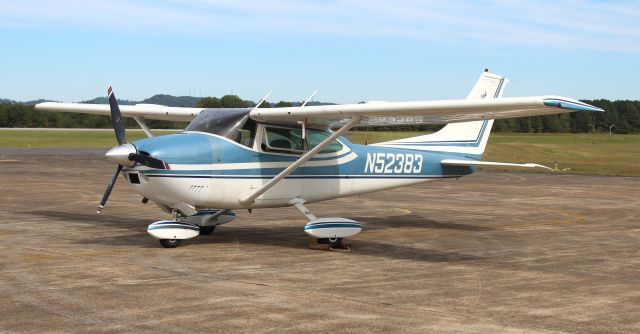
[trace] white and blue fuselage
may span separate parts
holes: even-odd
[[[474,168],[463,166],[443,166],[440,161],[451,158],[461,158],[460,154],[353,144],[341,136],[337,141],[342,146],[337,152],[317,154],[250,204],[242,205],[238,200],[254,193],[275,176],[298,159],[301,155],[267,152],[261,149],[261,139],[257,138],[251,148],[221,136],[203,132],[183,132],[183,133],[140,140],[132,143],[138,151],[148,154],[169,164],[170,169],[153,169],[138,164],[123,171],[135,191],[157,203],[171,207],[184,203],[197,208],[229,209],[278,207],[290,205],[293,198],[301,198],[308,202],[320,201],[405,186],[443,178],[456,178],[473,172]]]

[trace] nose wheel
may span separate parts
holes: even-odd
[[[341,248],[343,245],[343,238],[318,238],[320,239],[316,239],[317,243],[320,244],[324,244],[329,245],[330,248]]]
[[[343,242],[343,238],[319,238],[315,239],[315,243],[309,243],[309,248],[315,250],[323,250],[340,251],[347,252],[351,250],[350,245]]]
[[[181,241],[180,239],[160,239],[159,241],[162,247],[167,248],[175,248],[179,246]]]

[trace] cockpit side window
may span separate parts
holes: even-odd
[[[323,141],[329,137],[326,133],[312,130],[307,130],[307,137],[308,149],[312,149],[318,145]],[[342,148],[342,144],[337,141],[333,141],[326,146],[319,152],[320,154],[327,153],[332,153],[340,151]]]
[[[240,131],[239,129],[240,134],[239,143],[250,148],[253,147],[254,141],[256,136],[256,132],[257,124],[256,122],[249,118]]]
[[[314,130],[306,129],[306,139],[302,139],[302,130],[299,128],[294,128],[272,127],[268,126],[264,128],[263,138],[261,147],[263,151],[268,152],[292,154],[299,155],[317,146],[324,140],[329,137],[326,133]],[[331,153],[340,151],[342,148],[342,144],[335,140],[318,153]]]
[[[273,127],[265,127],[262,146],[263,151],[279,153],[298,154],[302,154],[305,149],[304,143],[300,129],[296,129]]]

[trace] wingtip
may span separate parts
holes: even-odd
[[[543,104],[548,107],[564,109],[575,111],[606,112],[601,108],[573,99],[564,97],[556,96],[544,96],[543,99]]]

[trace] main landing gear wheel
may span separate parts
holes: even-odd
[[[343,244],[342,243],[343,238],[320,238],[316,241],[320,244],[326,244],[330,246],[328,247],[334,248],[338,248],[342,247]]]
[[[160,239],[159,241],[163,248],[174,248],[178,246],[179,246],[181,240],[179,239]]]
[[[320,238],[316,239],[317,244],[324,245],[326,245],[324,249],[334,250],[341,251],[350,251],[350,247],[348,244],[344,244],[343,242],[343,238]],[[318,248],[316,247],[312,247],[310,243],[310,248],[315,249],[323,249],[322,247]]]
[[[199,229],[199,235],[211,235],[214,231],[216,226],[200,226]]]

